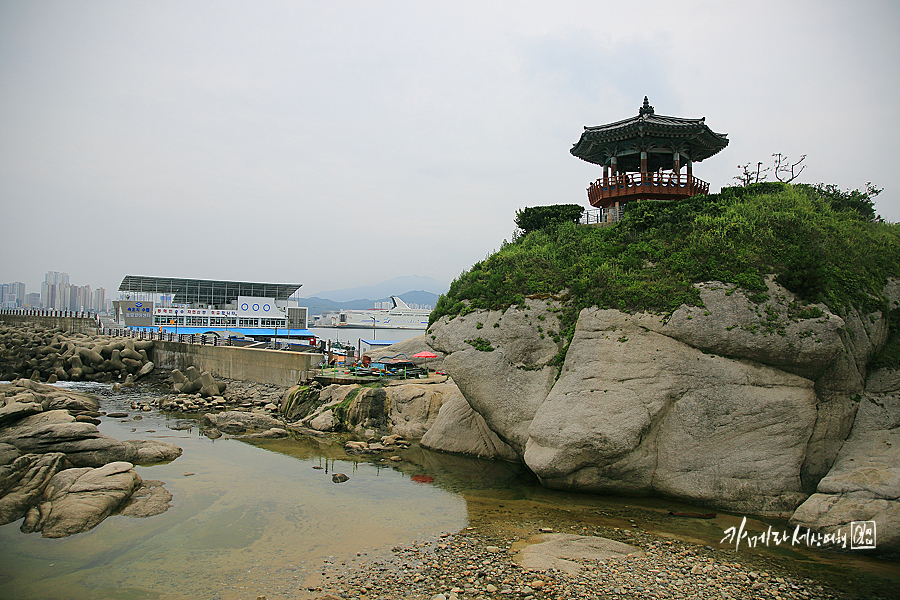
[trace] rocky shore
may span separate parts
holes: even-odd
[[[391,557],[369,557],[361,552],[352,560],[324,561],[316,577],[307,582],[304,598],[324,600],[491,600],[512,598],[526,600],[600,598],[611,600],[722,598],[745,598],[805,600],[869,599],[884,600],[895,597],[896,582],[868,580],[854,581],[842,573],[822,579],[801,570],[791,570],[770,556],[738,552],[669,539],[638,529],[570,525],[572,520],[565,519],[483,525],[394,549]],[[593,540],[626,549],[603,556],[578,551],[578,541]],[[529,554],[564,559],[560,562],[528,567]],[[567,546],[556,543],[561,538],[573,542]],[[544,552],[541,546],[556,546]]]
[[[900,281],[889,280],[882,295],[887,308],[866,312],[850,307],[832,312],[825,304],[807,304],[771,279],[766,294],[756,297],[732,285],[714,281],[696,284],[702,305],[683,305],[669,315],[591,308],[581,309],[570,344],[560,337],[562,301],[534,296],[504,311],[471,310],[451,319],[445,315],[430,327],[425,342],[443,356],[443,366],[458,387],[465,402],[441,413],[423,442],[434,449],[483,454],[486,447],[496,447],[495,457],[516,456],[549,488],[603,494],[644,494],[675,498],[725,511],[792,519],[793,523],[831,535],[855,520],[877,523],[879,552],[900,552],[900,369],[878,364],[879,352],[900,334],[895,323],[900,304]],[[498,438],[488,443],[475,430]],[[468,451],[459,442],[471,438]]]
[[[20,379],[0,387],[0,524],[8,524],[24,517],[21,529],[24,533],[41,532],[44,537],[62,537],[90,530],[114,512],[131,516],[149,516],[166,511],[171,496],[158,481],[143,480],[133,469],[136,464],[144,465],[173,460],[181,455],[181,449],[169,442],[134,440],[120,441],[100,433],[96,425],[104,414],[94,396],[39,383],[29,379]]]

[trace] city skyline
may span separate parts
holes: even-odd
[[[23,282],[12,282],[0,283],[0,304],[4,308],[37,308],[83,312],[109,312],[112,298],[108,296],[106,286],[93,287],[89,284],[78,285],[70,282],[69,274],[65,272],[47,271],[42,282],[37,287],[39,291],[29,293],[27,284]],[[14,294],[16,299],[15,305],[8,297]]]

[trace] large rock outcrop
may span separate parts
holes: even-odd
[[[660,319],[651,315],[631,316],[612,310],[587,310],[582,312],[561,376],[536,413],[530,427],[524,460],[546,486],[606,492],[659,493],[717,504],[724,501],[733,510],[784,514],[803,500],[799,475],[805,452],[805,443],[814,428],[816,399],[812,381],[757,363],[708,354],[648,328],[648,321]]]
[[[487,425],[483,417],[472,409],[458,388],[454,388],[446,397],[431,428],[422,437],[420,444],[429,449],[462,454],[468,454],[482,458],[518,461],[519,457],[513,449],[502,441]]]
[[[329,385],[316,392],[315,401],[307,404],[308,413],[299,420],[302,425],[318,431],[353,431],[362,432],[369,429],[396,434],[404,438],[420,438],[432,427],[447,396],[456,392],[456,386],[446,383],[398,383],[376,388],[361,387],[357,385]]]
[[[113,512],[123,508],[133,516],[157,514],[167,508],[171,495],[157,482],[141,487],[141,479],[133,469],[133,464],[151,464],[176,459],[182,450],[171,443],[159,440],[131,440],[122,442],[101,433],[93,423],[78,421],[82,417],[100,416],[98,399],[76,391],[60,389],[30,380],[21,379],[9,384],[0,385],[0,525],[25,517],[22,527],[23,532],[42,531],[45,537],[60,537],[89,530]],[[147,492],[131,498],[136,490],[146,488]]]
[[[481,415],[490,429],[521,456],[528,440],[531,421],[554,384],[559,368],[548,364],[560,351],[562,342],[553,340],[559,331],[558,306],[556,302],[528,299],[522,310],[512,309],[502,312],[477,311],[448,322],[443,320],[432,328],[432,347],[447,355],[442,363],[473,409]]]
[[[852,309],[838,316],[823,305],[807,305],[771,281],[766,301],[755,303],[733,285],[711,282],[698,285],[703,306],[683,306],[668,316],[595,309],[582,310],[561,370],[552,360],[560,346],[552,337],[558,330],[557,307],[552,301],[528,300],[525,308],[511,308],[504,312],[477,311],[449,320],[446,316],[432,326],[427,342],[446,356],[443,363],[471,407],[496,436],[508,444],[546,486],[596,492],[662,494],[725,509],[762,515],[788,516],[812,494],[829,496],[833,505],[866,494],[867,515],[897,498],[896,485],[874,485],[873,481],[900,481],[886,466],[897,459],[888,451],[868,460],[870,471],[859,469],[859,457],[893,447],[897,428],[885,408],[877,416],[864,401],[859,418],[860,398],[875,395],[872,378],[866,391],[867,364],[889,336],[889,321],[883,313],[861,314]],[[892,280],[884,292],[893,306],[900,301],[900,286]],[[879,518],[891,523],[897,507],[885,505]],[[458,424],[477,428],[464,410],[458,410]],[[804,510],[825,514],[813,497]],[[890,406],[883,390],[872,406]],[[462,451],[478,453],[478,440]],[[823,525],[821,517],[802,521]]]
[[[791,523],[828,532],[840,530],[849,534],[847,524],[856,521],[875,521],[878,544],[883,548],[900,548],[900,370],[883,369],[869,378],[866,392],[861,399],[851,434],[841,448],[834,465],[828,474],[819,481],[816,491],[793,514]]]

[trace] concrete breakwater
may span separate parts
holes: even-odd
[[[153,341],[153,358],[157,367],[164,369],[178,369],[183,371],[192,366],[202,372],[207,371],[216,377],[289,387],[300,381],[310,378],[315,367],[323,358],[323,354],[290,352],[262,349],[201,345],[164,341]]]
[[[97,320],[89,316],[82,316],[86,313],[71,313],[60,311],[15,311],[5,310],[0,313],[0,322],[13,326],[20,326],[29,324],[46,328],[52,328],[67,332],[94,335],[99,331]]]
[[[312,376],[312,371],[323,359],[323,354],[288,352],[260,349],[218,346],[98,334],[95,321],[91,318],[10,314],[1,314],[0,319],[0,379],[24,377],[42,380],[79,380],[109,382],[124,381],[130,373],[136,379],[149,374],[156,366],[167,370],[178,369],[183,371],[192,366],[202,372],[207,371],[217,377],[289,387]]]
[[[72,380],[76,381],[121,382],[146,376],[155,368],[149,354],[154,346],[152,341],[67,331],[30,322],[17,326],[0,325],[0,379],[8,380],[23,377],[48,382]]]

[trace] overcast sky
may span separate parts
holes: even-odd
[[[886,220],[900,221],[898,182],[900,118],[900,4],[895,1],[659,2],[443,2],[13,1],[0,2],[0,194],[3,243],[0,282],[21,281],[34,293],[48,270],[69,272],[72,284],[107,287],[109,297],[125,274],[302,283],[301,294],[373,284],[401,275],[427,275],[447,283],[512,237],[516,209],[544,204],[587,203],[585,188],[602,170],[568,154],[584,128],[635,116],[645,94],[659,114],[706,119],[713,131],[729,134],[730,146],[693,170],[715,190],[732,183],[740,164],[770,160],[773,152],[809,157],[800,181],[858,188],[870,181],[884,188],[876,207]]]

